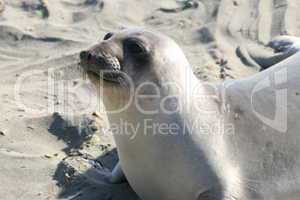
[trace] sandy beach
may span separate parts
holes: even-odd
[[[196,74],[203,81],[216,82],[245,77],[258,72],[258,68],[246,66],[236,54],[237,46],[242,48],[248,45],[264,46],[275,36],[285,34],[300,36],[300,15],[298,11],[300,2],[293,0],[205,0],[183,1],[168,0],[158,1],[136,0],[0,0],[0,173],[0,200],[46,200],[61,199],[84,200],[133,200],[138,198],[127,183],[111,187],[98,185],[96,169],[103,168],[112,169],[117,161],[117,154],[112,136],[108,133],[106,116],[99,112],[96,96],[97,89],[85,78],[79,66],[79,52],[100,41],[106,33],[130,27],[143,27],[164,33],[175,40],[183,50]],[[221,63],[226,60],[226,65]]]

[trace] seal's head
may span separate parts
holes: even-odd
[[[181,50],[173,40],[163,35],[142,29],[126,29],[116,33],[108,33],[101,42],[92,47],[88,50],[80,53],[81,64],[86,71],[95,73],[105,80],[117,84],[128,83],[128,81],[135,86],[145,82],[145,81],[152,82],[158,85],[162,82],[169,81],[161,79],[168,79],[168,77],[174,77],[178,80],[182,75],[182,71],[185,70],[188,63],[184,55]]]

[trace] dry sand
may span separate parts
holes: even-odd
[[[138,199],[127,184],[110,187],[98,186],[94,181],[98,179],[95,170],[104,166],[111,169],[116,161],[116,154],[111,136],[101,128],[106,126],[105,116],[94,113],[98,108],[89,106],[93,101],[95,90],[90,83],[84,81],[78,66],[78,52],[90,46],[100,40],[106,32],[128,27],[145,27],[163,32],[173,38],[181,46],[200,79],[211,81],[219,81],[223,79],[244,77],[257,72],[255,69],[244,66],[235,53],[237,46],[250,44],[264,45],[274,36],[286,33],[300,37],[299,21],[300,15],[298,11],[300,2],[293,0],[200,0],[190,7],[186,4],[170,0],[157,1],[141,0],[25,0],[0,0],[0,165],[0,199],[4,200],[79,199],[85,200],[124,199]],[[218,63],[221,59],[229,61],[226,67]]]

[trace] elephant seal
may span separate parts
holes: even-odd
[[[119,163],[108,178],[111,183],[120,183],[126,178],[131,186],[141,199],[146,200],[160,199],[165,200],[237,200],[290,199],[300,195],[300,143],[299,124],[297,120],[300,116],[300,72],[298,66],[300,62],[300,54],[295,55],[281,64],[246,79],[227,82],[220,84],[210,84],[199,81],[194,74],[183,52],[173,40],[159,33],[142,29],[126,29],[119,32],[106,35],[104,40],[87,50],[80,53],[81,65],[91,76],[92,82],[103,90],[102,97],[114,135],[119,155]]]
[[[274,38],[264,47],[260,45],[251,45],[241,46],[237,48],[236,52],[244,64],[249,66],[253,66],[261,70],[266,69],[282,61],[298,52],[300,49],[300,38],[296,37],[284,35],[285,36],[278,36]]]

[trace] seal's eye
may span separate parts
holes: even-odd
[[[124,44],[124,50],[126,53],[130,53],[130,54],[135,56],[139,56],[147,54],[148,51],[147,50],[144,45],[143,45],[141,41],[134,39],[127,39],[126,41],[125,39],[123,46]]]
[[[113,35],[113,34],[114,33],[110,32],[108,33],[104,36],[103,40],[107,40],[111,38]]]

